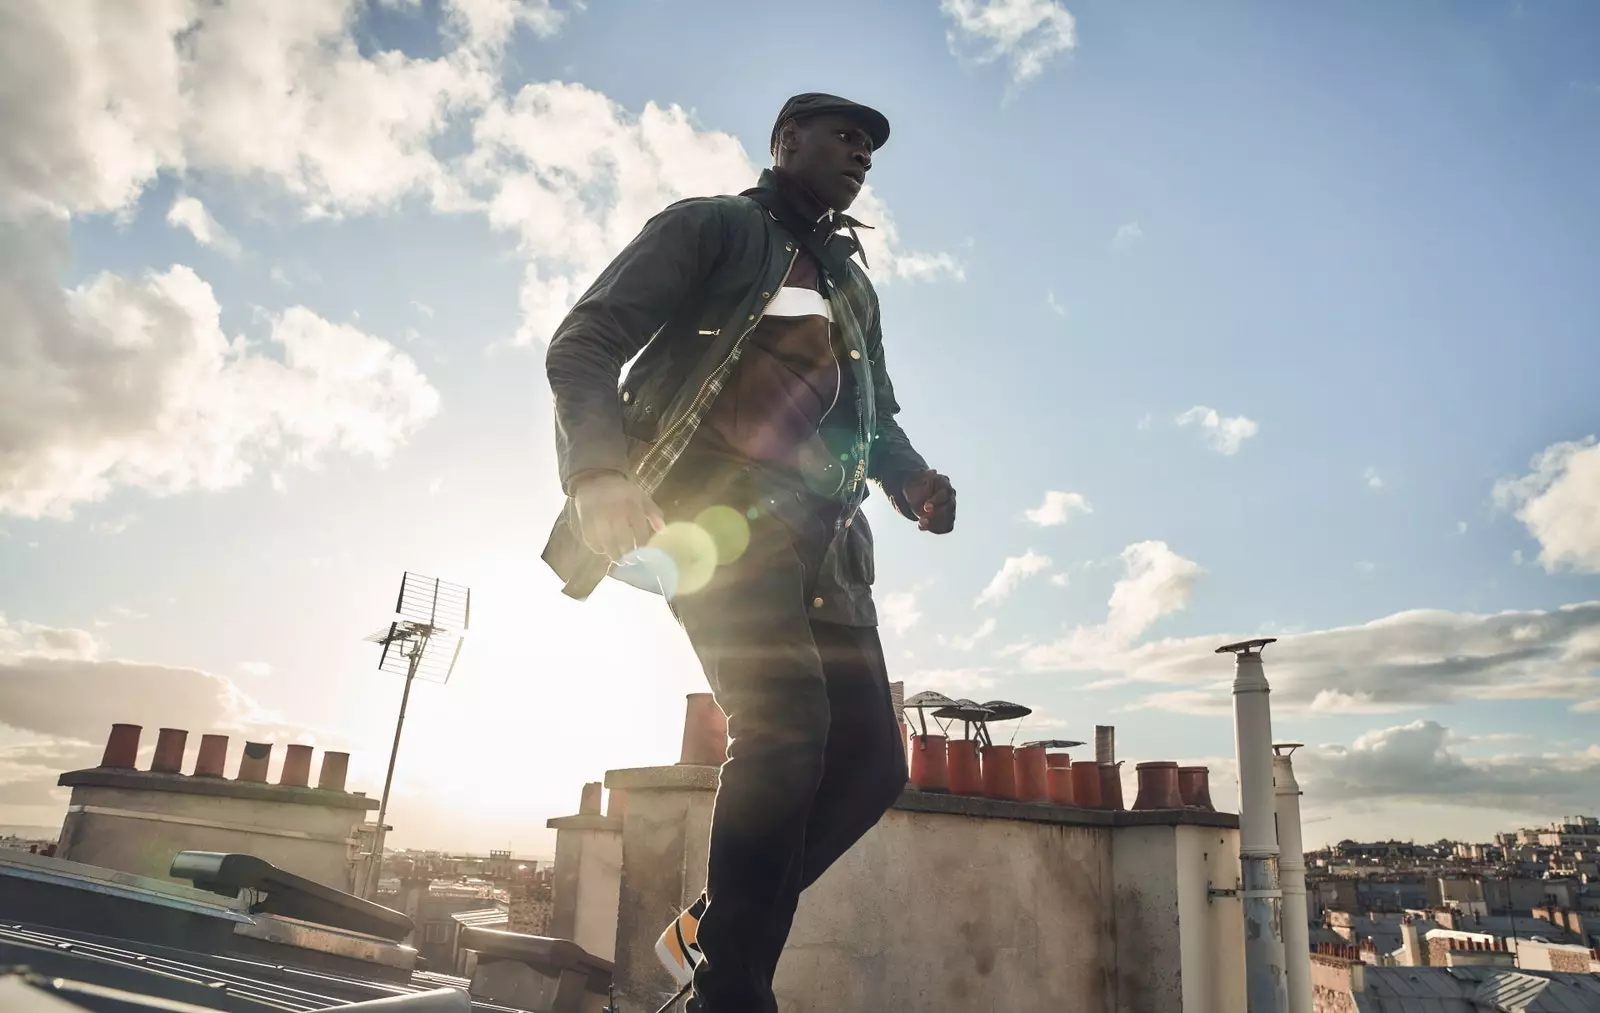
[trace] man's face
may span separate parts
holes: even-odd
[[[780,164],[807,185],[817,197],[835,211],[844,211],[851,205],[861,190],[872,164],[872,142],[866,131],[854,119],[836,114],[826,114],[786,126],[781,140]]]

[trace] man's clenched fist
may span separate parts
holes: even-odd
[[[591,550],[617,562],[634,549],[647,544],[652,534],[665,526],[663,514],[650,495],[629,477],[615,472],[593,474],[583,479],[573,492],[580,530],[584,541]]]
[[[906,480],[903,491],[907,503],[916,513],[919,528],[938,534],[949,533],[953,528],[956,510],[956,495],[949,478],[931,469],[912,476]]]

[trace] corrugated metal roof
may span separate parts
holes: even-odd
[[[455,921],[467,927],[487,927],[509,923],[509,911],[501,908],[486,908],[453,913],[450,917]]]
[[[1366,967],[1366,990],[1354,996],[1359,1013],[1546,1013],[1600,1013],[1600,975],[1556,972],[1533,973],[1485,967]]]

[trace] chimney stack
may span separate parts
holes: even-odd
[[[583,785],[581,792],[579,813],[585,815],[600,815],[602,810],[602,798],[603,782],[588,782]]]
[[[1313,1013],[1313,992],[1308,955],[1309,935],[1309,913],[1305,880],[1304,849],[1299,799],[1302,794],[1293,771],[1291,755],[1302,743],[1281,743],[1274,745],[1273,767],[1277,834],[1280,851],[1279,866],[1282,900],[1283,931],[1289,1004],[1289,1013]]]
[[[177,774],[182,772],[183,755],[185,750],[187,734],[187,730],[163,728],[158,731],[158,739],[150,769],[154,772]]]
[[[1274,830],[1275,818],[1270,700],[1270,687],[1263,671],[1260,650],[1276,638],[1265,638],[1221,646],[1215,652],[1236,654],[1236,676],[1233,686],[1237,762],[1239,767],[1241,890],[1244,914],[1247,1000],[1250,1013],[1282,1013],[1289,1009],[1281,893],[1278,880],[1279,849]]]
[[[224,777],[227,750],[229,740],[227,736],[215,734],[203,734],[196,760],[193,776],[200,777]]]
[[[349,754],[345,752],[333,752],[325,751],[320,769],[318,785],[319,790],[341,792],[345,790],[349,759]]]
[[[116,723],[112,728],[107,740],[100,766],[105,768],[128,769],[135,768],[142,729],[140,725]]]

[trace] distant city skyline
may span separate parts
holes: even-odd
[[[707,0],[621,6],[561,0],[348,0],[290,5],[133,0],[110,7],[23,0],[0,47],[0,228],[0,630],[0,820],[58,826],[66,801],[57,773],[94,764],[113,721],[205,733],[350,751],[350,788],[379,794],[401,688],[361,638],[385,622],[404,569],[473,587],[474,625],[452,682],[413,693],[391,806],[392,846],[550,851],[546,819],[575,812],[580,786],[615,768],[673,763],[699,667],[659,599],[616,585],[572,603],[538,557],[560,503],[542,351],[555,320],[648,216],[679,196],[743,190],[766,161],[771,120],[789,94],[822,88],[882,107],[894,125],[858,207],[905,429],[961,495],[957,532],[929,540],[872,497],[878,595],[892,679],[957,696],[1021,701],[1036,713],[996,737],[1091,739],[1094,724],[1115,724],[1120,758],[1210,764],[1216,804],[1235,808],[1228,641],[1266,634],[1276,737],[1298,741],[1307,848],[1345,838],[1490,839],[1497,829],[1600,808],[1600,343],[1600,64],[1600,7],[1572,0],[1461,6],[1108,4],[1100,0],[951,0],[921,5],[818,0],[811,17],[864,44],[822,48],[797,67],[772,52],[798,30],[787,9]]]

